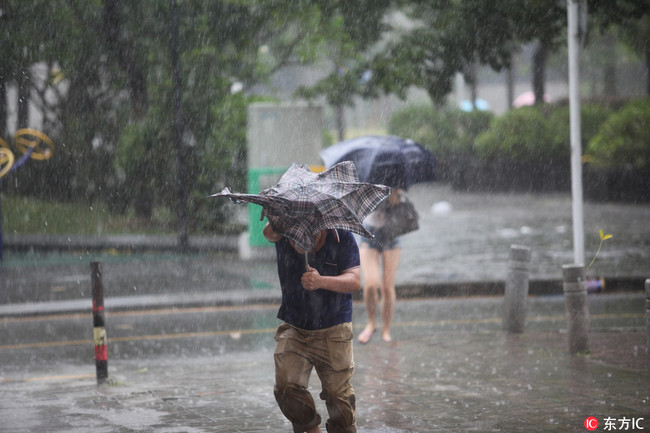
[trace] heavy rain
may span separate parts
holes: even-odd
[[[92,0],[4,0],[0,6],[0,244],[0,432],[174,432],[343,431],[380,432],[642,431],[650,429],[650,77],[648,70],[650,5],[635,0],[544,2],[532,1],[332,1]],[[381,225],[398,197],[413,203],[418,223],[392,235]],[[286,395],[306,390],[315,402],[299,415]],[[281,360],[293,354],[308,366],[308,384]],[[341,372],[351,373],[350,388],[330,386]],[[307,174],[282,184],[294,162]],[[213,196],[228,187],[234,200]],[[339,334],[351,320],[353,335]],[[350,248],[349,230],[360,248]]]

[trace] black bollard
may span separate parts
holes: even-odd
[[[646,314],[646,322],[647,338],[647,342],[646,349],[648,357],[650,358],[650,279],[645,279],[645,288],[646,300],[645,304]]]
[[[106,382],[108,378],[107,357],[107,337],[105,328],[103,288],[101,270],[101,262],[90,262],[91,272],[91,276],[93,303],[92,307],[94,332],[95,359],[97,383],[100,385]]]
[[[567,325],[569,352],[572,354],[588,351],[589,310],[587,298],[586,273],[584,266],[573,264],[563,265],[563,287],[567,317]]]
[[[513,333],[521,333],[524,331],[526,316],[526,301],[529,289],[529,272],[531,256],[531,248],[519,245],[511,245],[510,254],[510,268],[507,279],[505,288],[503,318],[503,329]]]

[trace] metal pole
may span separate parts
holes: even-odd
[[[572,354],[588,351],[589,309],[587,299],[587,290],[585,278],[585,270],[584,266],[575,264],[570,264],[562,266],[563,272],[563,287],[567,318],[567,325],[569,352]]]
[[[646,314],[646,323],[647,339],[647,343],[646,348],[648,356],[650,360],[650,279],[645,279],[645,288],[646,300],[645,304]]]
[[[572,210],[573,224],[574,262],[584,266],[584,238],[583,215],[583,200],[581,138],[580,107],[579,52],[580,32],[578,26],[578,0],[567,0],[568,30],[568,55],[569,77],[570,123],[571,163]]]
[[[524,331],[526,316],[526,299],[528,295],[529,285],[529,267],[531,256],[531,250],[529,247],[517,245],[511,245],[510,254],[510,269],[506,283],[504,299],[503,329],[513,333],[521,333]]]
[[[92,308],[93,316],[95,354],[97,383],[100,385],[106,382],[108,378],[107,357],[107,337],[105,329],[103,294],[103,287],[101,271],[101,262],[90,262],[91,272],[91,278],[93,302]]]
[[[2,222],[3,224],[2,217],[2,208],[1,204],[2,186],[2,180],[0,177],[0,266],[2,265],[3,261],[3,233]]]

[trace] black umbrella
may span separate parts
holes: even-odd
[[[421,145],[412,140],[393,136],[364,136],[337,143],[320,152],[321,157],[328,168],[342,161],[353,161],[356,165],[360,180],[366,182],[385,185],[405,189],[414,184],[434,180],[435,157]]]
[[[391,189],[383,185],[375,185],[360,182],[354,164],[350,162],[344,162],[320,173],[315,173],[303,165],[293,164],[275,186],[264,190],[259,194],[247,194],[233,193],[227,188],[212,196],[228,197],[236,201],[255,203],[263,207],[262,217],[267,217],[274,231],[295,242],[306,251],[311,251],[315,246],[316,237],[322,230],[335,228],[351,231],[366,237],[373,237],[362,225],[363,219],[374,210],[379,203],[388,197]]]

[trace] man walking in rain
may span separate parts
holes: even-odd
[[[360,263],[358,246],[351,232],[372,237],[361,223],[390,193],[390,187],[361,182],[353,161],[344,161],[323,172],[315,173],[303,164],[293,164],[282,176],[276,185],[257,194],[232,193],[227,187],[212,196],[261,205],[269,222],[263,230],[265,238],[275,244],[282,297],[278,318],[284,321],[276,333],[277,345],[275,355],[276,382],[274,393],[282,412],[292,422],[294,432],[320,433],[321,418],[316,410],[313,398],[307,389],[311,372],[315,368],[322,384],[321,399],[325,401],[329,415],[326,425],[328,433],[356,432],[355,394],[350,382],[354,369],[352,346],[352,293],[360,290]]]
[[[313,397],[307,389],[311,372],[314,367],[322,383],[320,398],[326,402],[329,418],[325,424],[328,433],[356,432],[355,394],[350,382],[354,369],[352,342],[352,293],[360,289],[360,264],[358,247],[352,233],[343,230],[331,229],[318,232],[315,249],[306,251],[293,241],[276,233],[268,223],[263,232],[266,239],[275,244],[279,275],[282,291],[282,302],[277,317],[285,322],[276,331],[277,348],[274,355],[276,380],[274,391],[276,400],[283,413],[292,424],[294,432],[321,432],[321,418],[315,407]]]

